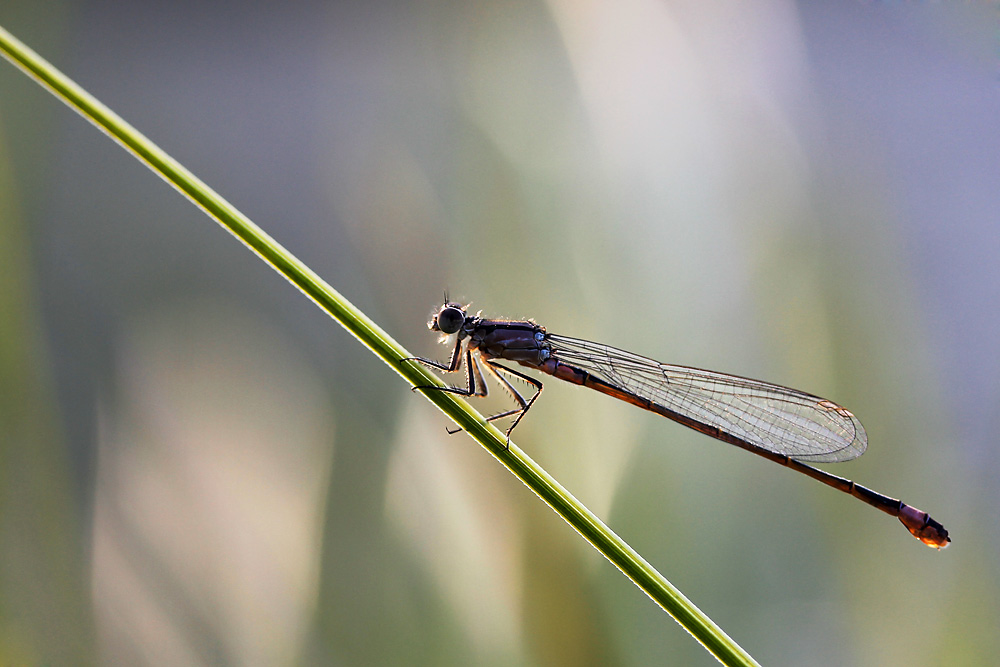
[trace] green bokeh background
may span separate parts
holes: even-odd
[[[1000,650],[997,449],[1000,152],[997,9],[892,3],[496,2],[444,3],[8,2],[0,6],[0,22],[193,170],[417,354],[446,356],[423,326],[444,290],[494,316],[533,317],[555,332],[598,340],[667,361],[760,377],[832,398],[858,413],[872,442],[864,458],[831,469],[929,511],[951,530],[956,544],[941,554],[919,545],[894,520],[803,478],[626,405],[552,380],[515,440],[765,665],[991,665]],[[712,657],[469,439],[446,435],[444,418],[308,301],[133,159],[5,62],[0,79],[0,664],[708,665]]]

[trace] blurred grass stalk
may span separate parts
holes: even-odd
[[[234,235],[322,308],[361,342],[413,385],[442,385],[440,379],[419,363],[403,361],[413,356],[353,305],[234,207],[134,128],[0,26],[0,51],[7,59],[130,152]],[[725,665],[758,665],[753,659],[648,563],[537,464],[512,444],[508,447],[504,436],[465,401],[448,392],[430,391],[425,396],[482,445],[648,595],[673,617]]]

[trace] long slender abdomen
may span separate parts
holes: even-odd
[[[848,479],[837,476],[794,459],[785,454],[762,447],[712,425],[703,423],[613,385],[583,370],[551,358],[540,364],[522,361],[522,365],[533,368],[557,378],[578,385],[585,386],[628,403],[663,416],[711,437],[729,443],[807,475],[827,485],[847,493],[880,510],[898,518],[912,535],[929,546],[939,549],[946,547],[951,540],[946,529],[926,513],[900,501],[857,484]]]

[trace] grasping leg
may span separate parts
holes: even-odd
[[[535,379],[487,359],[483,360],[478,355],[474,356],[471,350],[465,349],[465,363],[468,373],[467,387],[427,385],[414,386],[411,390],[423,389],[445,391],[467,397],[487,397],[489,392],[482,370],[481,361],[485,361],[485,368],[508,392],[517,403],[518,407],[486,417],[486,421],[491,422],[516,414],[515,420],[506,431],[508,447],[511,432],[542,391],[542,384]],[[456,345],[450,364],[445,364],[429,359],[417,357],[408,358],[448,373],[456,372],[461,369],[462,361],[461,340]],[[506,372],[523,380],[534,387],[536,391],[530,399],[525,399],[521,394],[499,371]],[[448,430],[449,434],[459,433],[462,429]]]
[[[507,441],[509,446],[510,434],[527,412],[541,393],[543,386],[541,382],[531,377],[490,360],[486,360],[487,368],[508,390],[519,404],[519,408],[495,415],[487,419],[488,421],[515,414],[517,415],[506,431]],[[525,400],[509,381],[500,374],[501,370],[519,378],[536,388],[536,391],[530,399]]]

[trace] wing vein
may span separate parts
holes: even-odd
[[[621,389],[669,410],[712,426],[756,446],[802,461],[815,462],[836,462],[854,459],[862,454],[867,446],[867,436],[861,424],[852,413],[836,403],[804,392],[757,380],[689,367],[666,364],[603,344],[552,334],[548,334],[553,357],[562,362],[581,369]]]

